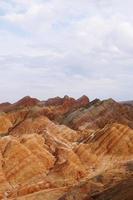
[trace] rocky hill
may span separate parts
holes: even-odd
[[[0,199],[19,200],[104,200],[133,200],[133,106],[129,103],[117,102],[112,99],[102,101],[98,99],[91,101],[85,95],[78,99],[75,99],[71,97],[65,96],[63,98],[57,97],[42,101],[28,96],[13,104],[9,103],[1,103],[0,106]]]

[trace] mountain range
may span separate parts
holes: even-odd
[[[88,97],[84,95],[78,99],[75,99],[66,95],[62,98],[58,97],[51,98],[47,100],[41,101],[38,99],[27,96],[14,103],[5,102],[0,104],[0,199],[19,200],[133,200],[133,101],[129,101],[117,102],[112,99],[103,100],[97,99],[90,101]]]

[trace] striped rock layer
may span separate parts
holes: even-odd
[[[133,198],[133,119],[133,108],[131,104],[119,103],[111,99],[103,101],[97,100],[90,102],[86,96],[76,100],[67,96],[63,98],[56,97],[46,101],[40,101],[34,98],[26,97],[13,104],[8,103],[0,104],[0,192],[0,199],[21,200],[74,200],[72,199],[81,200],[132,200]]]

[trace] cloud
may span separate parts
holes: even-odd
[[[39,0],[19,1],[15,0],[7,1],[2,0],[0,8],[0,73],[1,77],[0,82],[0,90],[1,94],[0,101],[8,100],[13,101],[25,95],[31,95],[42,99],[57,95],[62,96],[66,94],[78,97],[84,93],[88,95],[91,99],[98,97],[103,98],[113,97],[117,100],[132,99],[131,90],[133,86],[133,60],[132,56],[133,48],[133,23],[132,10],[133,2],[130,0],[125,1],[123,0],[112,0],[108,1],[102,0],[67,0]]]

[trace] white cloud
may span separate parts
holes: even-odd
[[[42,98],[57,95],[62,95],[69,94],[77,97],[84,93],[90,96],[91,99],[97,97],[103,98],[112,97],[118,99],[132,99],[130,90],[133,85],[133,60],[132,56],[133,48],[133,27],[132,8],[133,4],[132,0],[112,0],[108,1],[102,0],[52,0],[19,0],[21,1],[13,0],[6,3],[2,0],[0,6],[0,14],[2,12],[0,19],[0,73],[1,77],[0,81],[1,101],[7,99],[14,100],[21,96],[29,94]]]

